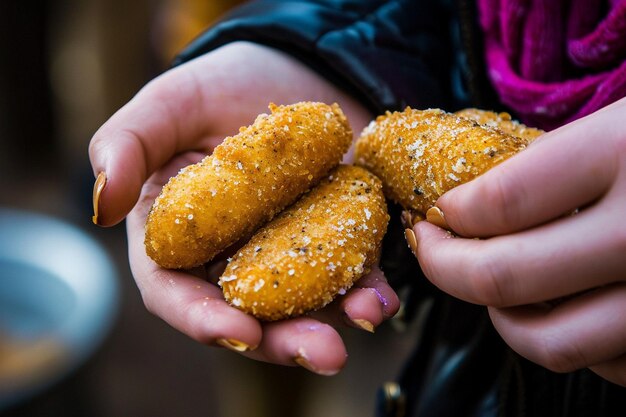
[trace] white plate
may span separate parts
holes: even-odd
[[[64,222],[38,214],[0,208],[0,410],[33,396],[55,383],[82,364],[102,342],[113,322],[117,308],[118,291],[116,270],[103,248],[90,236],[76,227]]]

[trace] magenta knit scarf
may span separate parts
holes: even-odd
[[[485,35],[485,52],[490,79],[504,104],[510,107],[526,123],[549,130],[593,112],[626,95],[626,0],[478,0],[480,23]]]

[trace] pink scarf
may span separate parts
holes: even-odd
[[[478,0],[480,23],[485,35],[485,50],[490,79],[504,104],[510,107],[525,123],[549,130],[598,110],[626,95],[626,0]]]

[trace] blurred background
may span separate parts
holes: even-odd
[[[4,407],[0,400],[0,416],[82,416],[103,417],[127,415],[142,416],[311,416],[372,416],[377,388],[397,375],[412,345],[411,337],[385,324],[373,334],[347,329],[344,333],[350,357],[346,368],[336,377],[319,377],[299,368],[286,368],[252,362],[225,350],[203,346],[183,336],[145,310],[128,268],[124,225],[104,230],[91,224],[93,176],[86,151],[91,136],[106,119],[133,96],[149,80],[164,70],[177,51],[238,1],[228,0],[63,0],[35,1],[1,0],[0,5],[0,208],[36,214],[59,221],[95,242],[115,271],[103,279],[112,281],[106,320],[92,330],[99,338],[95,347],[69,372]],[[0,313],[0,399],[14,377],[54,358],[50,344],[35,338],[21,340],[5,323],[11,308],[11,285],[23,277],[4,274],[0,281],[5,296]],[[18,241],[19,229],[0,230],[5,242]],[[43,299],[54,302],[53,293],[47,292]],[[84,280],[93,279],[94,271],[84,273]],[[40,285],[32,291],[46,291]],[[58,247],[65,244],[59,235]]]

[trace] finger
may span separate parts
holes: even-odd
[[[626,260],[623,256],[623,245],[616,244],[619,234],[614,237],[607,235],[607,230],[614,230],[614,220],[620,211],[619,204],[612,208],[607,205],[592,208],[541,227],[518,233],[484,240],[458,238],[426,222],[419,222],[414,228],[417,244],[417,255],[426,276],[438,287],[452,295],[470,302],[499,307],[536,303],[572,294],[618,280],[626,267]]]
[[[601,377],[615,384],[626,387],[626,353],[617,358],[589,367],[592,371]]]
[[[109,225],[117,223],[128,213],[135,203],[143,183],[153,172],[176,154],[184,150],[199,149],[207,144],[200,141],[207,131],[207,119],[209,110],[202,99],[202,95],[193,73],[184,65],[162,75],[145,86],[134,98],[111,117],[95,134],[90,143],[89,152],[94,174],[104,173],[106,182],[98,201],[98,224]]]
[[[98,130],[90,145],[90,157],[94,172],[100,179],[94,188],[94,210],[98,224],[111,225],[120,221],[131,209],[139,196],[141,185],[152,172],[179,151],[194,149],[210,149],[227,135],[234,134],[240,126],[250,124],[257,115],[266,111],[269,102],[290,103],[306,100],[328,102],[339,102],[355,130],[364,126],[371,116],[359,103],[292,57],[276,50],[247,42],[233,42],[167,72],[150,83]]]
[[[138,204],[128,217],[127,223],[131,268],[146,307],[153,313],[183,333],[204,344],[216,343],[238,351],[253,349],[260,344],[262,335],[261,325],[256,319],[232,307],[226,303],[219,288],[187,272],[163,269],[146,256],[143,243],[145,218],[149,209],[151,200],[159,187],[155,184],[150,191],[149,183],[144,189],[145,204]]]
[[[608,146],[620,133],[612,122],[616,109],[599,113],[590,118],[586,118],[544,135],[540,141],[472,181],[459,186],[445,194],[437,201],[437,205],[443,212],[449,226],[459,235],[473,237],[487,237],[520,231],[552,220],[598,199],[609,189],[617,174],[618,163],[613,146]],[[598,139],[598,145],[590,145],[591,139]]]
[[[147,309],[173,327],[201,343],[209,345],[216,344],[241,352],[255,349],[261,343],[262,333],[260,323],[252,317],[232,307],[223,299],[221,290],[217,287],[185,272],[155,268],[148,280],[141,281],[138,285]]]
[[[590,367],[621,356],[626,352],[626,326],[623,319],[626,315],[626,285],[619,284],[605,287],[572,298],[552,308],[547,304],[510,308],[506,309],[489,308],[489,314],[496,329],[510,347],[526,358],[555,372],[567,372],[586,367]]]
[[[356,328],[372,332],[385,320],[395,315],[399,308],[400,304],[398,297],[395,292],[389,285],[382,271],[378,266],[374,266],[371,272],[363,277],[342,297],[320,311],[310,314],[314,318],[337,327],[347,324]]]
[[[381,307],[382,318],[387,319],[393,317],[397,312],[400,306],[399,298],[388,282],[382,270],[377,265],[372,268],[370,273],[358,280],[355,285],[356,289],[363,290],[370,294],[373,294]],[[358,306],[360,304],[356,298],[348,296],[343,301],[345,309],[354,309],[355,314],[359,310],[365,311]]]
[[[251,358],[277,364],[292,366],[301,366],[312,372],[322,375],[333,375],[340,371],[345,364],[347,355],[342,339],[332,326],[307,317],[302,317],[293,319],[269,323],[265,324],[263,328],[263,341],[256,351],[246,352],[245,355]]]

